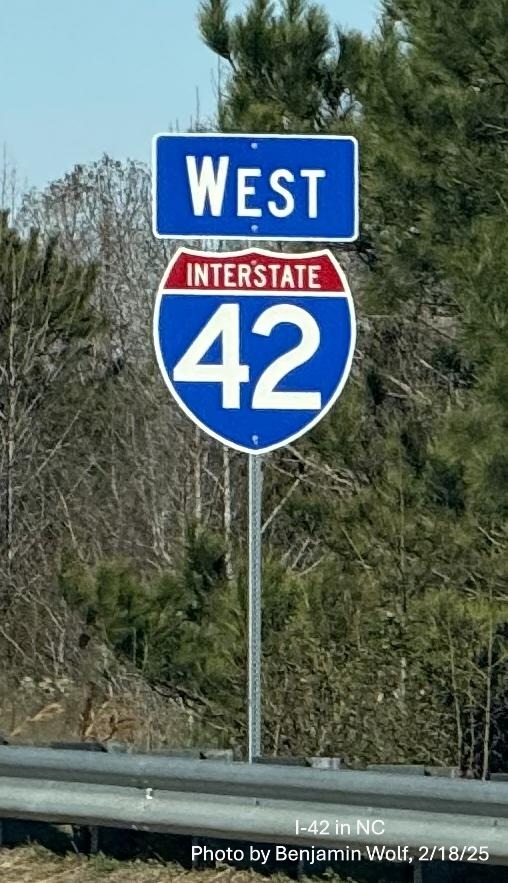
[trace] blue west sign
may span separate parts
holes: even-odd
[[[153,140],[153,231],[158,238],[188,239],[207,238],[252,240],[349,242],[358,237],[358,144],[353,137],[346,136],[195,134],[159,134]]]
[[[285,445],[309,430],[327,413],[343,389],[350,370],[355,342],[355,319],[353,303],[346,278],[335,258],[327,251],[289,255],[255,249],[226,253],[198,252],[181,247],[171,261],[161,283],[156,302],[153,331],[157,359],[166,384],[185,413],[207,433],[228,446],[249,453],[263,453]]]

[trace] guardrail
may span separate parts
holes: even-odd
[[[422,848],[486,847],[492,864],[508,863],[508,787],[503,783],[437,779],[388,773],[327,770],[186,759],[138,754],[107,754],[9,746],[0,748],[0,817],[166,832],[229,840],[237,840],[327,848],[383,845],[390,848],[408,846],[409,854],[417,856]],[[327,833],[324,837],[305,831],[315,819]],[[384,833],[372,833],[371,824],[374,819],[383,821]]]

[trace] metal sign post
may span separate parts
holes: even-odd
[[[260,455],[248,454],[249,508],[249,568],[248,591],[248,762],[251,763],[261,755],[261,524],[262,502],[262,459]]]

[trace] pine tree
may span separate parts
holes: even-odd
[[[60,472],[63,453],[70,449],[78,436],[90,391],[86,384],[90,376],[94,346],[100,336],[101,321],[90,303],[96,278],[94,265],[72,264],[61,255],[55,239],[42,246],[35,231],[25,238],[9,227],[6,213],[0,217],[0,399],[3,456],[0,475],[0,508],[3,514],[1,528],[1,576],[4,605],[12,602],[15,592],[31,569],[44,568],[45,544],[54,542],[59,532],[58,500],[64,500],[68,484],[77,478]]]
[[[351,132],[360,138],[362,174],[362,232],[356,245],[339,255],[354,273],[361,328],[355,369],[341,401],[290,458],[282,453],[275,458],[273,495],[280,498],[289,487],[280,473],[300,477],[269,538],[274,545],[312,543],[319,551],[308,586],[308,599],[324,598],[321,618],[314,605],[304,630],[323,649],[344,647],[327,653],[331,670],[319,676],[330,679],[337,666],[350,696],[344,698],[337,683],[330,694],[342,746],[372,757],[416,759],[407,721],[413,720],[421,736],[420,755],[476,765],[486,774],[494,724],[507,668],[502,609],[507,577],[507,423],[506,372],[507,317],[506,208],[508,204],[506,152],[507,3],[503,0],[468,3],[458,0],[386,0],[377,31],[370,39],[334,30],[321,9],[305,4],[250,2],[244,14],[230,21],[224,1],[202,3],[200,25],[205,42],[230,64],[218,124],[228,130]],[[430,616],[447,651],[438,657],[427,625]],[[463,624],[458,631],[442,614],[447,605]],[[459,636],[471,634],[468,659]],[[374,732],[374,740],[361,746],[360,733]],[[342,607],[349,608],[350,621],[341,619]],[[304,726],[288,743],[303,739]],[[477,744],[466,746],[466,729]]]
[[[352,101],[347,85],[347,72],[357,46],[363,42],[357,34],[332,33],[328,18],[320,6],[303,0],[283,0],[278,13],[270,0],[251,0],[244,14],[228,20],[228,0],[205,0],[201,4],[199,21],[202,36],[207,45],[221,58],[228,62],[230,74],[219,102],[219,124],[222,129],[234,131],[276,132],[280,131],[313,132],[328,128],[340,128],[341,122],[347,119],[352,111]]]

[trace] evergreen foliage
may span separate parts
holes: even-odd
[[[212,14],[221,16],[221,35],[227,34],[230,71],[222,99],[220,125],[248,131],[348,131],[359,136],[362,156],[362,233],[353,262],[346,256],[360,292],[360,337],[355,378],[330,416],[301,445],[305,455],[351,478],[351,492],[326,496],[321,488],[294,495],[285,510],[288,530],[307,527],[328,551],[306,587],[309,606],[301,652],[309,651],[309,634],[315,635],[315,648],[335,685],[328,695],[329,709],[316,716],[323,730],[335,704],[345,709],[327,749],[402,760],[438,757],[485,770],[478,745],[497,737],[505,700],[506,646],[508,415],[505,390],[508,314],[506,247],[508,190],[506,130],[508,52],[506,4],[501,0],[467,5],[436,0],[385,0],[377,32],[369,39],[334,30],[322,11],[307,3],[250,3],[243,15],[228,21],[224,3],[202,3],[200,25],[207,44],[216,51]],[[322,596],[330,617],[318,616]],[[301,701],[306,715],[313,700]],[[305,738],[294,733],[288,745]]]
[[[4,608],[10,605],[17,591],[34,568],[36,580],[43,577],[46,543],[50,543],[58,531],[55,501],[66,482],[66,465],[94,389],[94,364],[104,323],[92,304],[97,269],[92,263],[70,261],[53,237],[44,243],[35,230],[24,236],[10,227],[6,212],[0,214],[0,400],[2,455],[0,466],[0,508],[2,512],[0,531],[0,576]]]

